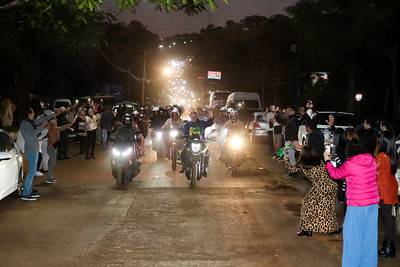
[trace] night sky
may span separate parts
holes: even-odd
[[[162,37],[172,36],[176,34],[199,32],[201,28],[204,28],[211,23],[215,26],[224,26],[227,20],[231,20],[238,22],[246,16],[257,15],[269,17],[275,14],[280,14],[284,13],[283,8],[293,4],[296,0],[228,0],[228,6],[222,0],[217,0],[220,9],[215,12],[205,12],[191,17],[183,13],[173,12],[168,14],[155,11],[153,7],[146,4],[144,0],[137,9],[136,15],[129,12],[124,12],[117,16],[118,21],[123,21],[128,22],[134,19],[141,21],[148,29]],[[104,9],[108,11],[112,4],[105,2]],[[118,10],[114,7],[111,11],[117,15]]]

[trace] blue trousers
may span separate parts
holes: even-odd
[[[29,168],[29,169],[24,185],[22,195],[27,196],[31,195],[31,189],[32,183],[37,171],[38,153],[26,153],[26,158],[28,162]]]
[[[348,205],[343,228],[343,244],[342,267],[376,267],[378,262],[378,257],[377,253],[378,249],[377,245],[378,237],[378,204],[373,205],[358,207],[360,206],[349,206]]]

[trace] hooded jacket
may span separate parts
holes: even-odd
[[[346,178],[347,190],[346,189],[347,204],[351,206],[365,206],[378,204],[380,199],[377,183],[377,165],[374,158],[371,154],[359,154],[359,155],[352,157],[339,168],[334,167],[331,162],[327,162],[326,167],[329,174],[333,179],[337,179]]]

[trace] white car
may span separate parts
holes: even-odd
[[[329,115],[332,115],[334,118],[335,127],[340,128],[346,129],[351,127],[355,127],[357,124],[357,120],[356,116],[352,113],[343,112],[325,111],[317,111],[315,116],[312,120],[317,120],[317,130],[324,132],[324,143],[328,143],[328,140],[333,137],[329,129],[330,128],[327,122],[329,119]],[[304,144],[307,139],[307,134],[305,124],[299,126],[298,137],[298,141]]]
[[[22,155],[19,148],[6,132],[0,129],[0,200],[4,198],[12,193],[17,190],[19,194],[21,194],[23,183],[23,162]]]
[[[267,123],[264,119],[263,121],[264,112],[254,112],[253,115],[252,120],[245,126],[247,129],[249,136],[249,141],[251,142],[255,142],[257,137],[258,138],[265,138],[265,141],[268,134],[267,131]]]

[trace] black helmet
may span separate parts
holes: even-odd
[[[159,113],[162,112],[165,114],[165,109],[161,107],[160,109],[159,107]]]
[[[127,113],[126,113],[123,118],[123,124],[124,126],[128,126],[132,124],[132,118],[131,114]],[[130,121],[129,124],[125,121],[129,120]]]

